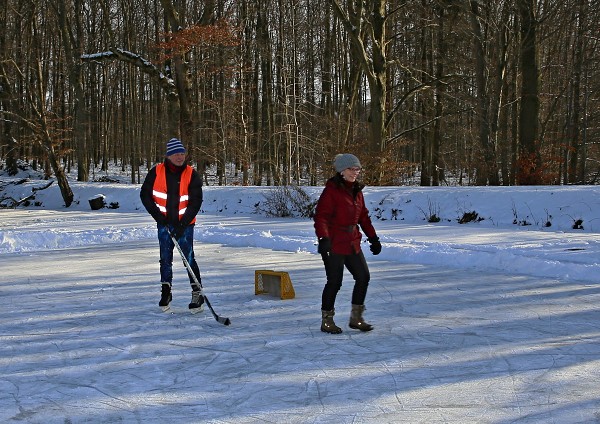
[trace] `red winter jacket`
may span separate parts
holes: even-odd
[[[365,186],[357,182],[348,187],[341,176],[338,174],[328,180],[317,204],[314,219],[315,232],[318,238],[329,237],[332,244],[332,253],[347,255],[347,254],[358,253],[361,249],[360,244],[362,235],[358,228],[359,225],[367,237],[376,237],[376,233],[369,216],[369,212],[365,205],[362,190]]]

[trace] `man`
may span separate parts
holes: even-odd
[[[165,311],[169,309],[172,298],[172,268],[174,244],[171,238],[171,234],[175,237],[196,277],[200,282],[200,272],[194,255],[193,244],[194,225],[203,200],[201,176],[186,161],[186,151],[180,139],[173,138],[167,143],[165,160],[149,171],[141,188],[140,197],[145,208],[157,223],[160,257],[161,295],[159,306]],[[192,287],[192,299],[188,307],[193,314],[202,311],[204,300],[200,293],[200,289],[195,282],[192,275],[188,271],[190,283]]]

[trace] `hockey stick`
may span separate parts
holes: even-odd
[[[185,266],[188,272],[192,277],[194,281],[196,288],[198,288],[213,316],[218,322],[227,326],[231,324],[231,322],[229,318],[220,317],[220,316],[216,314],[207,297],[203,292],[203,287],[202,285],[194,273],[179,244],[171,232],[169,230],[169,234],[174,244],[181,256]]]

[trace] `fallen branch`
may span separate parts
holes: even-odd
[[[19,200],[17,200],[11,196],[7,196],[0,199],[0,208],[6,208],[6,209],[10,208],[14,209],[26,202],[30,200],[35,198],[36,192],[42,190],[46,189],[52,185],[54,181],[52,180],[45,185],[40,187],[32,187],[32,194],[29,195]],[[28,180],[24,179],[13,184],[17,185],[23,183]],[[5,204],[6,201],[10,201],[9,203]]]

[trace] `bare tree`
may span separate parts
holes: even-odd
[[[520,93],[519,137],[520,149],[518,181],[522,185],[533,185],[542,183],[540,172],[542,166],[538,135],[539,121],[539,93],[538,82],[539,74],[537,60],[537,28],[536,5],[534,0],[516,0],[520,19],[520,34],[521,38],[520,51],[520,61],[522,77]]]
[[[360,64],[369,84],[371,105],[369,119],[371,131],[370,147],[371,153],[378,154],[385,148],[386,136],[386,105],[387,73],[388,61],[386,55],[386,46],[388,41],[386,35],[386,0],[348,1],[344,10],[338,0],[328,0],[336,15],[343,25],[349,35],[355,60]]]
[[[9,29],[13,26],[8,5],[6,0],[0,9],[0,24],[5,30],[0,33],[0,107],[2,110],[17,111],[17,97],[13,89],[13,82],[9,77],[7,66],[15,66],[9,55],[10,51],[7,38],[10,36]],[[13,135],[13,119],[9,117],[4,117],[3,122],[3,129],[0,144],[6,145],[6,168],[8,175],[15,175],[18,173],[17,162],[18,154],[16,141]]]
[[[131,182],[140,181],[140,164],[162,160],[165,139],[182,136],[206,181],[231,184],[230,171],[241,172],[241,184],[321,183],[331,174],[331,159],[337,151],[358,151],[365,162],[365,181],[370,184],[399,184],[419,178],[424,185],[448,183],[453,176],[459,184],[585,183],[600,178],[600,105],[594,93],[600,90],[600,40],[596,34],[600,11],[591,0],[361,0],[231,0],[138,2],[134,0],[59,0],[2,0],[0,19],[5,29],[0,39],[1,129],[0,157],[13,169],[18,158],[44,169],[47,175],[77,166],[79,180],[88,178],[87,164],[105,171],[109,162],[131,171]]]
[[[83,26],[81,21],[83,14],[83,0],[59,0],[51,4],[58,19],[58,26],[61,36],[62,45],[70,84],[73,90],[73,136],[76,146],[78,181],[88,181],[89,175],[89,151],[87,146],[85,102],[83,85],[82,64],[79,58],[83,52]]]

